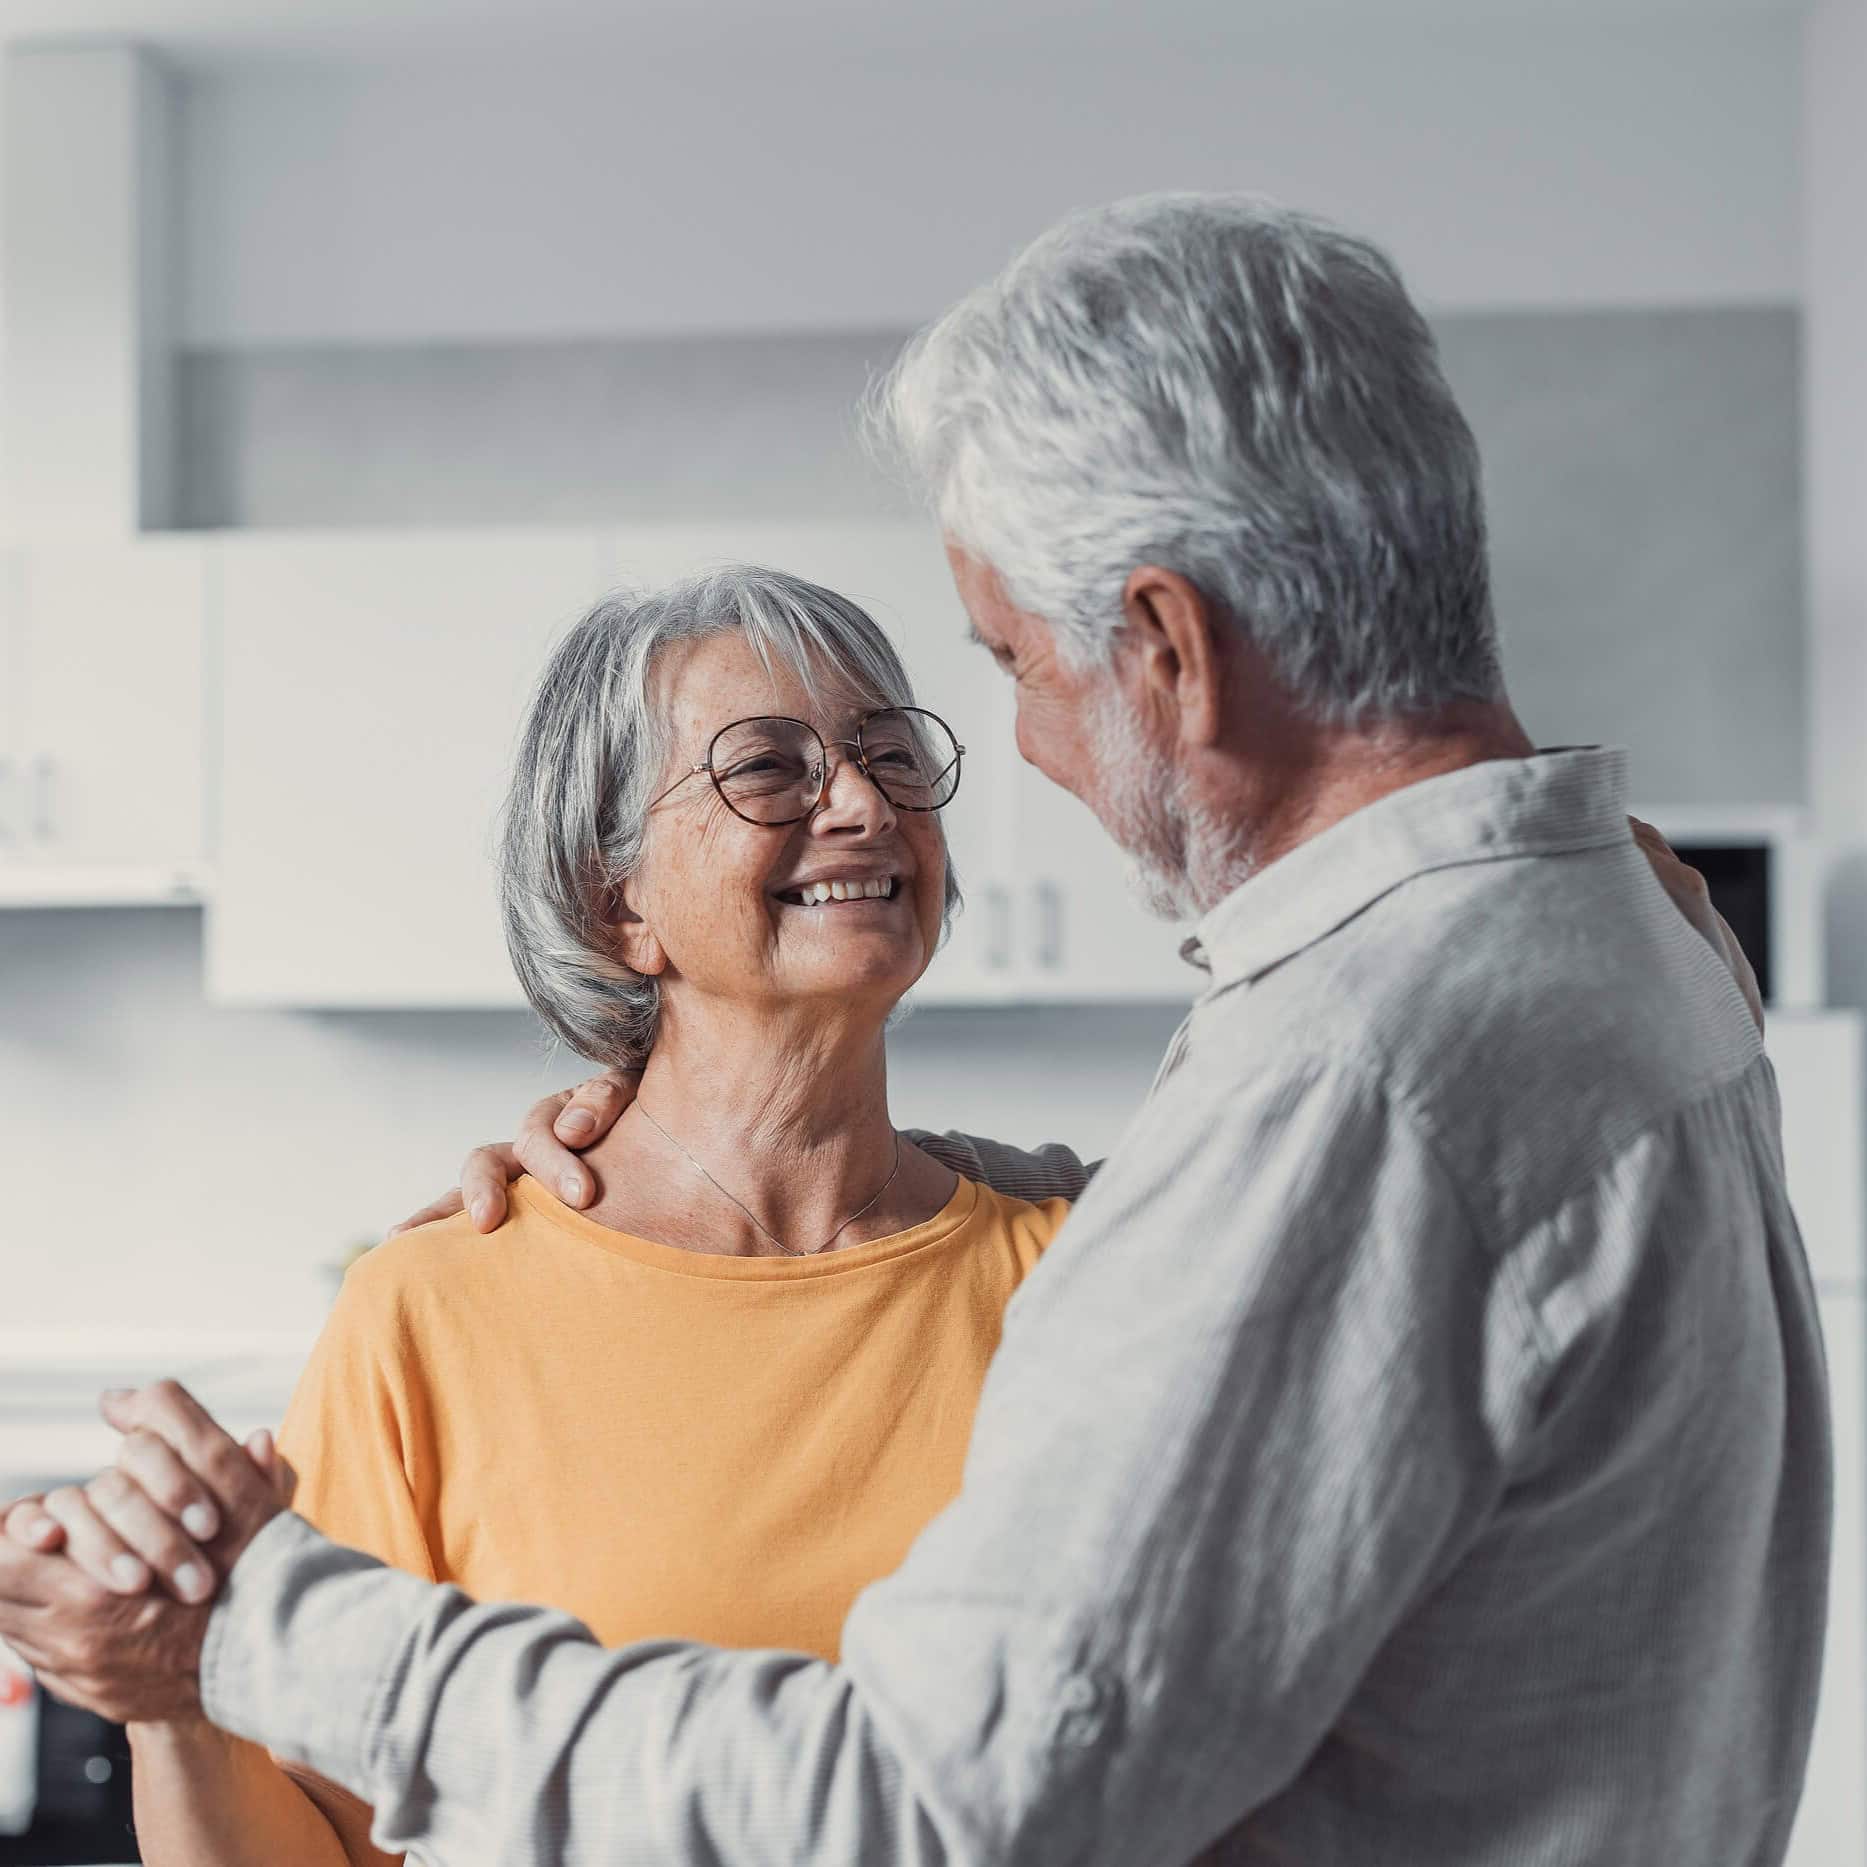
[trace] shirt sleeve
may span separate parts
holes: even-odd
[[[1525,1365],[1518,1317],[1423,1134],[1354,1069],[1316,1060],[1228,1088],[1215,1108],[1183,1072],[1157,1097],[1025,1286],[982,1394],[960,1496],[850,1611],[840,1663],[659,1641],[605,1652],[563,1615],[492,1605],[376,1570],[283,1518],[243,1558],[210,1622],[202,1691],[215,1720],[291,1748],[375,1802],[379,1843],[515,1863],[950,1863],[1012,1859],[1027,1867],[1189,1860],[1279,1792],[1326,1737],[1376,1652],[1475,1536],[1495,1504],[1519,1406],[1506,1373]]]
[[[983,1183],[1005,1196],[1038,1204],[1057,1197],[1072,1202],[1080,1198],[1102,1163],[1084,1163],[1074,1151],[1062,1143],[1047,1143],[1030,1152],[1000,1142],[955,1131],[933,1132],[908,1129],[907,1137],[933,1158],[964,1177]]]

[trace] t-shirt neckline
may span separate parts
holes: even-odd
[[[975,1216],[982,1196],[979,1184],[961,1175],[952,1198],[935,1215],[908,1229],[859,1244],[808,1256],[741,1257],[689,1251],[602,1225],[563,1203],[531,1175],[523,1175],[507,1189],[514,1206],[590,1245],[647,1266],[680,1275],[738,1282],[788,1282],[821,1278],[892,1262],[947,1242]]]

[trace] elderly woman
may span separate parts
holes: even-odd
[[[664,1635],[833,1655],[853,1595],[896,1566],[922,1526],[957,1493],[973,1411],[1007,1303],[1068,1209],[995,1194],[966,1143],[904,1137],[889,1116],[884,1038],[889,1015],[932,960],[957,897],[937,814],[958,786],[961,750],[936,716],[916,710],[903,666],[880,629],[853,603],[797,578],[739,567],[591,611],[552,655],[524,732],[503,829],[502,902],[513,961],[537,1013],[579,1055],[644,1070],[633,1111],[585,1159],[600,1193],[586,1212],[571,1211],[542,1183],[518,1182],[513,1223],[494,1241],[456,1220],[397,1238],[352,1269],[279,1436],[301,1479],[296,1508],[336,1538],[483,1598],[547,1602],[576,1614],[608,1644]],[[187,1867],[375,1861],[367,1809],[332,1786],[200,1725],[134,1728],[137,1823],[145,1860]],[[1061,1152],[1046,1163],[1056,1193],[1079,1190],[1084,1170]]]
[[[296,1507],[333,1537],[476,1596],[562,1606],[612,1645],[655,1636],[837,1656],[844,1613],[957,1492],[973,1414],[1007,1302],[1051,1239],[1088,1172],[1066,1148],[1029,1156],[961,1136],[904,1136],[888,1114],[884,1035],[890,1013],[933,958],[956,897],[937,814],[957,788],[961,750],[939,719],[916,708],[901,663],[873,621],[842,597],[789,576],[740,567],[590,612],[553,655],[533,704],[506,812],[501,886],[510,949],[530,1001],[575,1051],[634,1074],[627,1111],[576,1162],[553,1149],[535,1111],[531,1145],[559,1171],[591,1176],[595,1200],[576,1212],[531,1177],[510,1187],[511,1221],[496,1241],[454,1217],[399,1237],[352,1270],[292,1402],[280,1443],[301,1476]],[[138,1829],[145,1860],[182,1867],[379,1862],[366,1807],[332,1784],[199,1722],[134,1727]],[[75,1492],[55,1505],[78,1560],[103,1581],[126,1549]],[[466,1176],[484,1225],[507,1208],[500,1154],[482,1153]],[[1646,844],[1664,880],[1716,941],[1699,886],[1654,839]],[[46,1548],[33,1512],[13,1512],[10,1533]]]

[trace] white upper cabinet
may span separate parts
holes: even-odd
[[[217,728],[222,790],[219,877],[209,921],[208,992],[219,1003],[343,1006],[501,1006],[521,1003],[498,926],[491,859],[494,823],[518,728],[549,645],[610,581],[607,557],[594,534],[243,535],[220,544],[221,676]]]
[[[959,793],[941,817],[966,904],[916,996],[922,1004],[1189,997],[1196,980],[1177,958],[1178,933],[1136,906],[1123,883],[1124,860],[1086,810],[1021,763],[1014,743],[1012,686],[969,636],[934,527],[924,524],[660,524],[597,535],[552,533],[230,535],[214,542],[220,693],[209,737],[219,769],[219,861],[208,945],[209,991],[218,1002],[342,1006],[500,1006],[520,1003],[496,919],[491,856],[495,818],[521,718],[550,644],[599,592],[618,585],[642,591],[727,560],[763,563],[814,579],[861,603],[901,647],[919,702],[947,721],[966,750]]]
[[[203,780],[203,687],[207,552],[199,540],[169,535],[128,544],[43,545],[7,555],[0,638],[0,903],[152,901],[192,898],[201,885],[206,861]]]

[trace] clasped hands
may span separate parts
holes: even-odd
[[[295,1477],[264,1430],[239,1444],[177,1382],[164,1380],[144,1389],[107,1393],[100,1404],[105,1420],[124,1434],[116,1462],[89,1482],[0,1506],[0,1636],[59,1699],[119,1722],[189,1722],[201,1717],[199,1666],[213,1596],[256,1534],[290,1504]]]

